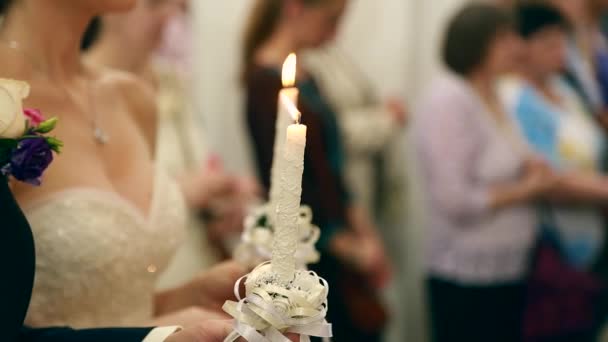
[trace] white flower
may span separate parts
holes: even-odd
[[[26,118],[23,114],[23,99],[27,98],[30,91],[30,87],[28,83],[21,81],[0,78],[0,138],[16,138],[24,134],[26,122]]]

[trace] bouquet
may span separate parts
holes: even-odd
[[[41,185],[41,177],[53,160],[55,153],[60,153],[63,143],[55,137],[47,136],[55,127],[58,121],[56,117],[45,120],[41,112],[36,109],[23,109],[22,101],[29,96],[30,88],[28,83],[16,80],[0,79],[0,176],[11,177],[19,181],[37,186]]]

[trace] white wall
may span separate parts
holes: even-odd
[[[459,6],[465,0],[441,0],[423,1],[415,1],[411,28],[416,32],[412,36],[412,44],[415,48],[411,51],[413,62],[410,71],[414,82],[410,86],[410,90],[414,92],[418,95],[422,89],[430,80],[440,67],[439,58],[439,47],[446,17],[451,13],[453,7]]]
[[[196,57],[195,76],[196,105],[203,118],[204,124],[207,130],[207,139],[211,150],[222,156],[228,168],[245,174],[251,170],[251,165],[242,112],[242,92],[239,84],[240,52],[241,33],[244,29],[244,24],[247,13],[253,1],[249,0],[194,0],[192,3],[196,20],[195,25],[196,38],[198,43],[195,50]]]
[[[423,88],[438,70],[437,48],[444,20],[456,7],[467,0],[352,0],[339,43],[369,75],[381,94],[402,96],[413,103]],[[235,169],[250,168],[245,149],[246,143],[238,132],[242,132],[241,95],[238,84],[241,36],[249,9],[255,0],[192,0],[196,17],[197,47],[196,91],[198,95],[197,102],[209,131],[210,142],[225,158],[228,165]]]
[[[365,1],[357,0],[351,2],[339,38],[339,43],[367,73],[382,95],[404,95],[407,83],[407,67],[410,62],[408,51],[410,41],[408,27],[411,2],[400,0]]]
[[[403,94],[409,101],[414,101],[424,87],[442,67],[439,58],[439,46],[446,21],[466,0],[377,0],[373,1],[355,0],[351,4],[340,38],[340,43],[369,75],[381,93],[386,95]]]

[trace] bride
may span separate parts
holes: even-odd
[[[136,0],[2,0],[0,4],[0,13],[4,18],[0,32],[0,76],[28,81],[33,89],[25,105],[59,117],[60,123],[55,132],[65,143],[64,151],[48,171],[41,187],[36,188],[15,184],[14,192],[32,226],[38,247],[34,292],[26,324],[32,325],[69,325],[77,327],[172,324],[188,325],[219,314],[201,308],[219,311],[221,304],[211,298],[230,297],[232,283],[244,271],[234,264],[226,264],[179,287],[156,294],[154,286],[158,275],[166,266],[182,237],[186,206],[179,186],[154,166],[153,156],[155,133],[155,107],[148,89],[130,76],[85,64],[79,56],[79,45],[86,26],[96,14],[129,10]],[[215,289],[209,289],[209,277],[214,277]],[[216,295],[224,290],[226,295]],[[217,286],[219,280],[224,286]]]

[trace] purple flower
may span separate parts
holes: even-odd
[[[9,163],[10,173],[15,179],[37,186],[41,184],[40,179],[43,173],[47,168],[53,159],[53,154],[50,146],[44,138],[31,138],[20,141],[16,149],[12,150],[11,158]]]

